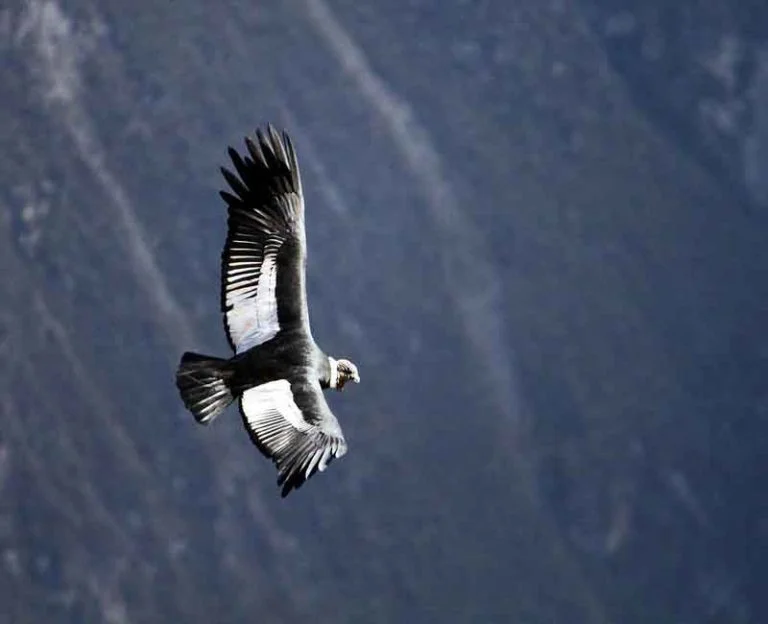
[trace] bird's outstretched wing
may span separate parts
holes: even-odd
[[[282,496],[299,487],[317,471],[323,471],[333,459],[342,457],[347,452],[347,445],[338,422],[328,406],[318,383],[281,379],[250,388],[243,393],[240,402],[240,408],[244,424],[253,442],[263,454],[272,459],[278,470],[278,485],[282,485]]]
[[[220,191],[228,206],[228,234],[222,255],[221,304],[228,340],[235,353],[241,353],[272,338],[281,330],[302,325],[309,331],[305,286],[306,243],[304,220],[304,204],[297,158],[287,133],[280,135],[270,125],[266,131],[256,130],[256,142],[248,138],[244,139],[248,154],[242,156],[230,146],[228,152],[237,174],[222,167],[222,172],[232,191]]]

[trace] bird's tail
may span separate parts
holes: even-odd
[[[176,375],[176,384],[185,405],[193,414],[196,420],[202,424],[207,424],[226,408],[234,399],[229,383],[233,372],[227,360],[194,353],[186,352],[182,357]]]

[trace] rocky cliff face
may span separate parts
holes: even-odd
[[[0,8],[0,267],[0,620],[14,622],[320,621],[764,622],[762,509],[765,426],[766,191],[766,11],[759,2],[726,9],[691,0],[676,8],[639,2],[440,3],[397,2],[370,8],[352,1],[126,3],[28,0]],[[296,494],[280,501],[272,467],[251,446],[234,411],[206,429],[196,426],[175,395],[173,372],[182,349],[227,353],[218,307],[218,261],[225,229],[217,169],[229,145],[266,120],[288,127],[298,148],[308,200],[309,286],[314,335],[326,349],[358,361],[364,383],[331,401],[351,444],[349,455]]]

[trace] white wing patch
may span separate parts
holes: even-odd
[[[249,270],[249,262],[242,262],[242,269],[236,260],[230,261],[230,269],[227,278],[227,288],[226,303],[232,306],[226,313],[228,328],[237,353],[241,353],[274,337],[280,330],[276,300],[277,268],[276,261],[278,246],[268,248],[261,265],[256,287],[248,283],[239,288],[232,284],[242,278],[241,273]]]
[[[246,390],[242,396],[242,409],[248,423],[255,430],[260,429],[260,424],[271,412],[275,412],[296,430],[302,432],[309,430],[313,426],[305,421],[299,408],[294,401],[289,382],[285,378],[263,384]]]
[[[306,421],[301,411],[294,400],[290,382],[282,379],[263,384],[246,390],[241,397],[241,409],[245,423],[255,443],[263,452],[274,460],[280,472],[280,483],[287,479],[291,481],[296,479],[296,475],[301,475],[300,480],[308,479],[316,470],[323,472],[332,458],[343,456],[346,452],[346,444],[339,429],[339,437],[320,431],[317,426]]]

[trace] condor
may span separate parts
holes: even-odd
[[[359,382],[358,368],[348,360],[329,356],[318,347],[311,334],[305,285],[306,243],[303,194],[296,156],[288,135],[268,126],[267,131],[257,130],[255,140],[245,139],[247,155],[228,148],[236,174],[222,167],[222,172],[232,191],[220,192],[228,207],[228,232],[222,256],[221,305],[227,337],[235,355],[228,360],[187,352],[182,357],[175,379],[183,401],[199,423],[208,424],[232,402],[238,399],[242,420],[255,446],[275,463],[283,497],[347,452],[347,445],[339,424],[323,396],[323,388],[341,390],[348,381]]]

